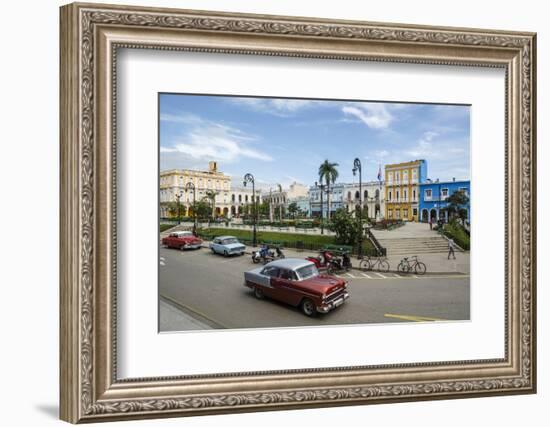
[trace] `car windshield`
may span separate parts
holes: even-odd
[[[192,235],[192,233],[190,232],[180,232],[174,235],[177,235],[175,236],[182,237],[187,237]]]
[[[319,275],[319,273],[315,265],[311,264],[312,265],[307,265],[296,270],[298,277],[302,280],[317,276]]]
[[[226,245],[231,244],[239,243],[237,239],[235,238],[231,238],[227,239],[224,239],[222,243]]]

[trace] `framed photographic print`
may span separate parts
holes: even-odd
[[[61,9],[61,418],[74,423],[81,422],[528,393],[536,391],[535,182],[535,34],[528,33],[86,4],[70,4]]]

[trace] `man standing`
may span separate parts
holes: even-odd
[[[454,240],[451,238],[449,238],[448,241],[448,258],[449,260],[452,253],[453,259],[456,259],[454,248]]]
[[[433,228],[433,225],[432,218],[430,218],[429,221],[430,230],[434,229]]]

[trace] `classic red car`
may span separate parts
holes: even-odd
[[[244,285],[252,289],[257,298],[269,297],[300,308],[303,313],[308,316],[313,316],[318,313],[326,313],[341,305],[349,296],[347,289],[347,282],[340,278],[319,273],[314,263],[303,259],[290,258],[271,262],[262,267],[244,273],[245,281]]]
[[[182,250],[187,249],[196,249],[200,248],[203,242],[202,240],[196,237],[189,231],[178,231],[170,233],[167,237],[162,238],[162,245],[170,248],[174,248]]]

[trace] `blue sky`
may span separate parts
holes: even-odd
[[[308,100],[273,98],[257,98],[169,94],[160,94],[160,170],[176,168],[207,169],[208,160],[217,160],[219,169],[232,176],[235,183],[242,182],[242,175],[251,172],[260,186],[268,188],[279,183],[285,186],[295,181],[311,186],[318,178],[317,169],[325,159],[339,164],[339,182],[357,182],[352,173],[353,161],[356,156],[362,161],[363,181],[376,180],[379,165],[394,163],[425,158],[428,163],[428,178],[445,180],[470,178],[470,106],[343,101]]]

